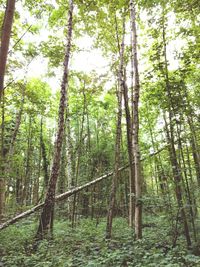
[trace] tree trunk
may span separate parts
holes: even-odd
[[[132,227],[133,227],[134,217],[134,202],[135,196],[134,198],[135,192],[135,173],[133,152],[132,133],[132,124],[130,111],[129,107],[128,90],[126,83],[126,82],[124,79],[123,86],[124,103],[125,107],[126,119],[127,139],[127,141],[129,160],[130,167],[129,172],[129,217],[129,226]]]
[[[169,144],[169,152],[172,170],[173,175],[175,184],[175,190],[177,202],[180,212],[184,227],[184,231],[188,247],[189,246],[191,245],[191,241],[190,237],[189,228],[187,220],[186,213],[184,207],[182,192],[181,185],[183,179],[182,178],[181,169],[180,171],[180,166],[179,166],[176,154],[174,142],[174,136],[172,124],[171,120],[170,122],[170,131],[168,128],[166,118],[165,116],[164,118],[168,144]]]
[[[175,146],[174,135],[173,117],[175,112],[175,109],[174,109],[172,97],[170,85],[168,68],[167,55],[166,36],[164,22],[165,17],[163,12],[163,30],[162,34],[163,40],[164,64],[164,73],[166,89],[168,105],[169,121],[169,130],[167,123],[166,116],[164,115],[165,126],[168,144],[169,146],[169,152],[173,175],[176,189],[175,189],[177,201],[178,206],[180,210],[181,216],[184,226],[184,230],[187,243],[188,247],[191,245],[191,240],[190,236],[188,223],[186,213],[184,207],[181,185],[181,184],[183,180],[182,175],[179,164],[178,163]]]
[[[14,17],[15,5],[15,0],[7,0],[6,7],[3,24],[2,26],[1,37],[0,56],[0,103],[1,101],[1,100],[4,88],[4,81],[6,66],[7,59],[9,46],[11,34],[12,26]]]
[[[4,141],[5,123],[5,119],[4,96],[4,92],[3,95],[3,100],[4,101],[0,102],[1,106],[1,146],[0,169],[0,221],[2,220],[4,216],[5,206],[5,196],[6,188],[5,171],[5,160],[7,152],[7,151],[4,146]]]
[[[40,128],[40,143],[39,148],[38,165],[38,171],[36,172],[36,176],[34,180],[33,187],[33,204],[37,204],[39,200],[39,180],[41,173],[41,167],[42,151],[42,133],[43,131],[42,126],[43,124],[42,119],[41,117]]]
[[[8,184],[9,184],[12,176],[11,171],[12,173],[13,163],[13,158],[15,146],[16,141],[19,130],[21,124],[21,120],[23,112],[24,103],[25,97],[25,90],[26,86],[24,83],[22,86],[22,95],[21,99],[20,108],[16,116],[14,130],[13,130],[10,142],[9,149],[7,155],[5,155],[4,163],[5,165],[5,179],[6,179]],[[5,194],[8,196],[9,194],[10,193]],[[18,181],[19,182],[19,179],[17,177]],[[9,190],[6,191],[9,192]],[[19,183],[17,184],[19,185]]]
[[[112,176],[113,176],[114,172],[110,172],[93,180],[92,181],[82,185],[74,188],[66,192],[55,197],[55,202],[57,202],[62,201],[75,194],[89,187],[91,187],[95,188],[95,185],[104,180]],[[20,214],[4,223],[0,225],[0,230],[1,230],[7,227],[28,216],[32,214],[43,207],[44,207],[45,203],[46,202],[42,203],[41,203],[34,207]],[[121,172],[129,168],[129,164],[119,168],[117,172]],[[125,201],[127,204],[128,199],[126,196],[126,201]],[[127,191],[129,190],[125,189],[126,192],[129,192]],[[95,189],[93,189],[93,192],[95,192]],[[125,185],[127,188],[126,184]]]
[[[71,134],[70,121],[70,117],[68,101],[69,96],[67,90],[67,97],[66,112],[65,125],[66,143],[66,157],[67,161],[66,161],[67,179],[67,188],[69,189],[73,187],[75,182],[74,179],[74,169],[73,154],[73,150]],[[71,198],[68,198],[68,204],[67,206],[69,216],[72,213],[73,197],[69,197]]]
[[[132,45],[133,62],[134,78],[134,84],[133,107],[133,147],[134,155],[135,177],[135,233],[136,239],[138,239],[142,238],[142,203],[141,198],[142,194],[141,190],[142,186],[142,180],[140,163],[140,159],[139,136],[139,116],[138,112],[139,96],[140,90],[139,73],[138,69],[137,48],[137,38],[136,21],[135,2],[134,0],[130,0],[130,15],[131,23]]]
[[[68,85],[68,76],[69,68],[68,69],[71,46],[72,32],[73,5],[73,0],[69,0],[68,24],[67,41],[65,56],[64,63],[64,70],[61,87],[61,93],[59,109],[59,117],[57,134],[55,142],[54,154],[52,167],[48,190],[46,196],[43,210],[41,214],[40,219],[39,225],[36,236],[36,240],[40,240],[44,238],[48,234],[51,227],[52,222],[53,218],[52,216],[54,208],[55,201],[55,197],[56,185],[58,177],[59,170],[62,145],[63,140],[65,116],[66,98],[66,88]]]
[[[23,204],[26,205],[31,204],[29,203],[30,197],[29,191],[30,187],[30,174],[31,168],[30,163],[32,155],[32,134],[31,123],[32,125],[31,115],[29,115],[29,119],[28,134],[27,150],[26,157],[25,175],[23,191]]]
[[[19,128],[21,124],[21,120],[23,111],[25,96],[25,89],[26,85],[21,85],[23,86],[22,88],[22,92],[21,105],[18,113],[16,117],[15,126],[12,136],[10,144],[10,146],[8,154],[9,159],[11,160],[12,157],[14,152],[14,146],[16,141],[17,135],[19,131]]]
[[[117,98],[118,100],[118,109],[117,122],[116,131],[115,152],[115,163],[113,177],[112,181],[110,197],[110,201],[108,210],[107,215],[106,238],[109,239],[111,238],[112,230],[112,224],[113,218],[116,199],[117,181],[118,183],[119,175],[119,170],[118,172],[120,161],[120,156],[121,136],[121,128],[122,108],[122,96],[124,80],[123,81],[124,60],[124,52],[125,24],[125,15],[123,18],[123,32],[121,46],[119,53],[120,51],[120,60],[118,76]],[[118,31],[117,33],[117,37],[118,35]]]
[[[184,179],[183,181],[186,193],[186,199],[190,215],[191,222],[193,230],[194,238],[195,242],[197,242],[196,228],[195,223],[195,219],[193,207],[193,203],[191,195],[191,193],[189,185],[187,171],[185,159],[184,155],[183,148],[181,140],[181,131],[180,127],[176,121],[177,130],[178,140],[179,151],[180,151],[181,162],[183,165],[183,169]]]
[[[82,148],[83,136],[84,126],[85,118],[86,104],[86,100],[84,95],[83,93],[84,98],[83,99],[83,109],[81,122],[81,126],[79,138],[77,154],[77,158],[75,174],[75,178],[74,185],[77,186],[78,179],[80,167],[81,160]],[[77,201],[77,197],[75,193],[74,195],[72,209],[72,228],[74,228],[76,219],[76,215]],[[83,90],[85,90],[85,84],[84,82],[84,86]]]
[[[189,116],[191,115],[187,115],[187,119],[190,129],[191,134],[190,134],[191,136],[191,140],[190,140],[192,148],[192,153],[195,166],[196,175],[197,179],[198,186],[200,187],[200,159],[199,150],[198,146],[197,141],[195,130],[193,123],[193,121],[191,117]]]
[[[43,137],[43,123],[41,120],[41,149],[42,157],[43,165],[44,181],[44,186],[45,192],[47,191],[49,180],[49,174],[48,167],[49,163],[47,157],[46,148],[45,143]]]

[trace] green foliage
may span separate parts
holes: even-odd
[[[14,226],[0,233],[1,244],[0,251],[6,266],[46,266],[50,267],[83,266],[89,267],[108,266],[134,266],[138,267],[163,266],[200,266],[200,258],[185,249],[182,233],[182,221],[178,222],[177,230],[179,235],[176,248],[171,248],[178,210],[175,198],[176,187],[173,174],[174,165],[170,163],[169,147],[162,115],[172,109],[172,121],[171,126],[167,115],[167,122],[171,129],[170,135],[175,138],[175,150],[183,179],[182,187],[183,203],[191,234],[192,228],[191,213],[199,202],[197,183],[198,176],[194,157],[196,152],[199,159],[199,129],[200,83],[199,60],[200,47],[199,36],[199,11],[198,0],[171,0],[167,2],[163,0],[138,0],[136,6],[137,14],[139,62],[141,66],[140,143],[145,184],[145,195],[140,199],[144,205],[144,212],[150,216],[145,218],[145,223],[151,226],[144,229],[144,239],[140,241],[133,241],[133,232],[128,228],[125,219],[115,219],[113,229],[113,239],[109,242],[104,240],[105,221],[98,222],[83,220],[79,222],[77,229],[71,229],[67,221],[57,221],[55,227],[54,240],[40,242],[37,253],[33,253],[31,244],[36,228],[32,221]],[[16,115],[22,111],[20,125],[11,161],[11,168],[6,186],[13,189],[12,193],[7,192],[7,214],[25,210],[25,204],[15,201],[18,195],[26,185],[32,197],[35,187],[42,200],[44,196],[44,158],[41,150],[41,136],[44,143],[49,168],[51,163],[59,97],[58,93],[54,98],[50,87],[51,81],[45,82],[39,78],[16,77],[20,69],[28,70],[29,63],[37,57],[49,59],[49,72],[58,82],[57,71],[61,69],[64,56],[64,50],[68,4],[65,0],[51,1],[42,1],[24,0],[21,7],[26,14],[20,14],[20,2],[17,6],[12,32],[11,49],[8,59],[6,84],[4,106],[1,107],[1,146],[7,153],[16,123]],[[69,116],[72,146],[72,168],[78,168],[77,184],[82,184],[114,167],[114,156],[117,102],[115,92],[115,86],[119,60],[119,48],[123,32],[122,21],[125,14],[126,26],[125,66],[129,85],[130,71],[129,20],[128,1],[124,0],[88,0],[75,0],[72,53],[82,51],[82,47],[76,47],[76,41],[81,36],[93,38],[93,47],[97,47],[105,54],[110,66],[109,74],[103,76],[94,70],[88,75],[71,70],[70,66],[68,95],[69,101]],[[110,190],[111,181],[104,181],[92,195],[89,190],[84,196],[95,202],[88,205],[106,212]],[[125,210],[124,198],[128,197],[128,188],[125,196],[125,184],[128,177],[127,173],[122,173],[116,200]],[[122,143],[121,164],[127,162],[127,150],[125,117],[122,119]],[[66,167],[68,160],[67,149],[63,148],[64,159],[61,163],[63,169],[65,186],[67,183]],[[158,151],[163,148],[161,152],[154,157],[149,157],[149,153]],[[171,97],[166,92],[166,78],[170,89]],[[3,7],[0,7],[0,22],[3,22]],[[164,194],[160,188],[163,180],[166,187]],[[31,37],[37,38],[36,34],[40,35],[38,42],[32,42]],[[77,213],[81,210],[82,203],[78,203]],[[197,216],[193,224],[197,225],[199,221]],[[198,245],[193,242],[196,250],[198,253]],[[168,212],[169,201],[172,207]],[[32,25],[27,34],[28,25]],[[175,47],[178,41],[181,47]],[[41,132],[41,120],[44,125]],[[152,220],[152,216],[160,218]],[[193,203],[188,203],[190,197]],[[173,66],[174,61],[178,66]],[[63,208],[62,215],[66,212]],[[23,100],[23,90],[25,95]]]
[[[105,267],[114,266],[118,267],[123,266],[150,267],[182,267],[186,266],[188,267],[199,266],[200,262],[200,257],[193,255],[183,247],[182,240],[176,248],[171,248],[167,225],[161,220],[157,219],[156,224],[150,228],[145,228],[145,239],[134,242],[132,230],[127,226],[127,222],[123,219],[115,218],[113,228],[113,239],[108,241],[104,239],[105,231],[105,221],[101,219],[101,221],[97,226],[95,221],[83,219],[80,221],[76,229],[71,229],[68,222],[60,221],[55,224],[54,240],[46,241],[42,241],[39,246],[37,252],[32,252],[31,244],[35,230],[35,226],[32,221],[26,221],[26,225],[21,223],[16,226],[12,226],[9,230],[5,230],[0,233],[0,239],[3,241],[0,247],[0,252],[3,256],[2,260],[5,266],[24,267],[69,267],[76,266],[99,267],[103,266]],[[145,219],[149,223],[153,223],[149,216]]]

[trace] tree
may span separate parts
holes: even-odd
[[[114,213],[115,206],[116,202],[116,195],[117,185],[119,178],[119,171],[118,171],[120,163],[120,157],[121,137],[121,129],[122,109],[122,101],[123,83],[124,57],[124,52],[125,24],[125,15],[123,15],[123,27],[122,40],[120,49],[119,53],[120,55],[120,59],[118,75],[117,97],[118,101],[118,106],[117,123],[116,128],[115,159],[114,171],[111,189],[110,200],[107,217],[106,238],[110,239],[111,238],[112,228],[112,224]],[[118,31],[116,34],[118,35]]]
[[[132,63],[134,74],[134,85],[133,108],[133,150],[134,154],[135,174],[135,199],[136,197],[135,204],[135,234],[137,239],[140,239],[142,236],[142,205],[141,196],[142,180],[140,163],[140,159],[139,136],[139,118],[138,109],[140,88],[139,73],[138,69],[137,48],[137,40],[136,23],[135,2],[132,0],[130,0],[130,13],[131,23],[132,43],[133,65]]]
[[[71,47],[72,32],[73,10],[73,0],[69,1],[68,24],[67,40],[65,56],[64,63],[64,69],[61,87],[61,93],[59,109],[59,117],[57,135],[55,143],[53,162],[52,166],[51,173],[48,190],[46,195],[44,207],[41,214],[40,219],[39,225],[36,236],[37,240],[43,239],[48,234],[50,229],[52,229],[53,221],[53,215],[55,200],[55,195],[56,185],[58,177],[60,161],[62,145],[63,141],[64,129],[65,116],[66,98],[66,89],[68,85],[69,73],[69,62]]]
[[[1,37],[0,56],[0,103],[3,94],[4,86],[4,80],[6,68],[6,64],[7,60],[9,46],[11,34],[12,26],[14,17],[15,7],[15,0],[7,0],[6,7],[3,24],[2,26]]]

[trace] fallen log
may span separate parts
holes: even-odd
[[[77,193],[91,186],[96,184],[101,181],[113,175],[113,172],[109,172],[111,173],[106,174],[91,181],[85,184],[74,188],[55,197],[55,202],[58,202],[63,200],[66,199],[72,195]],[[5,222],[1,224],[0,225],[0,230],[2,230],[13,224],[14,224],[20,220],[27,217],[32,214],[38,210],[39,210],[44,206],[44,202],[43,202],[24,212]],[[168,147],[166,146],[165,146],[156,152],[150,154],[149,157],[152,157],[156,155]],[[129,166],[129,164],[128,164],[123,167],[119,168],[119,172],[124,170],[128,168]],[[144,158],[140,160],[143,161],[147,158]]]
[[[55,197],[55,202],[58,202],[63,200],[66,199],[72,195],[77,193],[91,186],[96,184],[101,181],[113,175],[113,172],[109,172],[111,173],[106,174],[91,181],[85,184],[74,188]],[[43,207],[44,206],[44,202],[43,202],[24,212],[9,220],[5,222],[0,225],[0,230],[2,230],[13,224],[26,217],[27,217]],[[128,165],[125,166],[120,168],[119,171],[121,171],[126,169],[130,166]]]

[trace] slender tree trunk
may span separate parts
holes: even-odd
[[[21,85],[23,86],[22,91],[21,105],[18,113],[16,117],[15,126],[12,136],[9,149],[8,156],[11,161],[14,151],[14,146],[16,141],[17,135],[19,131],[19,128],[21,124],[21,120],[23,111],[25,96],[25,85]],[[10,164],[10,161],[9,162]]]
[[[195,168],[197,180],[198,185],[200,186],[200,156],[198,143],[196,134],[196,130],[194,126],[193,118],[194,114],[194,110],[192,106],[191,105],[188,94],[187,89],[184,83],[183,84],[182,88],[183,90],[183,94],[182,96],[179,90],[179,94],[180,98],[181,98],[185,97],[186,101],[186,105],[184,105],[184,111],[186,114],[187,121],[190,129],[190,141],[192,148],[192,153],[195,166]]]
[[[90,156],[90,140],[89,123],[88,108],[88,104],[86,92],[86,86],[84,85],[82,93],[83,93],[84,105],[84,111],[86,119],[87,133],[87,142],[85,148],[85,154],[87,158],[87,162],[85,170],[86,174],[89,178],[90,180],[90,175],[88,160]],[[88,217],[89,211],[89,194],[88,189],[86,192],[82,194],[83,202],[83,215],[87,217]],[[88,141],[89,138],[89,143]],[[88,146],[89,144],[89,148]]]
[[[73,160],[72,154],[73,150],[72,144],[71,133],[70,124],[69,111],[66,111],[67,116],[66,121],[66,141],[67,159],[67,184],[69,189],[74,185],[74,181]]]
[[[77,184],[79,173],[80,166],[81,160],[82,149],[83,135],[84,127],[85,117],[85,113],[86,107],[85,96],[83,99],[83,110],[81,122],[81,127],[80,132],[78,149],[77,154],[77,158],[75,174],[75,186],[77,186]],[[76,215],[77,197],[77,196],[78,195],[74,194],[72,210],[72,227],[73,229],[75,225]],[[83,91],[85,87],[85,83],[84,86]]]
[[[190,190],[188,179],[186,164],[184,155],[183,148],[181,140],[181,130],[178,124],[176,123],[177,128],[178,142],[181,159],[181,163],[183,164],[183,169],[184,179],[183,181],[185,185],[186,197],[187,202],[190,215],[191,222],[193,230],[194,237],[195,243],[197,240],[197,236],[196,232],[195,219],[193,208],[193,203]]]
[[[21,175],[20,172],[20,170],[17,170],[17,177],[15,185],[15,190],[16,204],[18,205],[22,205],[22,179],[20,175]]]
[[[40,141],[39,148],[38,165],[38,171],[36,172],[36,176],[34,180],[33,187],[33,204],[37,204],[39,200],[39,180],[41,173],[41,168],[42,152],[42,131],[43,131],[42,127],[43,123],[42,124],[42,119],[41,117],[40,128]]]
[[[113,177],[112,181],[110,197],[110,201],[107,216],[106,236],[107,240],[111,238],[112,230],[112,224],[113,218],[116,199],[117,182],[119,178],[119,172],[118,172],[120,161],[120,156],[121,136],[121,127],[122,107],[122,94],[124,81],[123,80],[124,60],[124,48],[125,28],[125,17],[124,15],[123,22],[123,33],[120,51],[120,62],[118,76],[118,86],[117,90],[118,108],[117,122],[116,131],[115,152],[115,163]]]
[[[174,179],[176,190],[176,195],[178,206],[179,207],[182,219],[183,222],[185,235],[188,247],[191,245],[191,240],[190,236],[188,223],[186,213],[184,207],[181,185],[181,184],[183,180],[181,171],[178,162],[175,148],[174,133],[174,127],[173,122],[172,120],[175,112],[174,111],[173,101],[172,98],[170,85],[168,69],[167,52],[166,39],[165,30],[164,13],[163,16],[163,30],[162,34],[163,34],[162,38],[163,36],[164,67],[164,71],[166,90],[167,95],[168,99],[168,103],[169,123],[169,130],[168,127],[166,118],[164,115],[165,125],[165,126],[167,137],[169,148],[170,159],[172,167],[172,171]]]
[[[42,165],[42,169],[44,177],[43,184],[43,189],[41,193],[40,199],[42,199],[46,193],[48,188],[49,178],[49,164],[50,166],[48,159],[47,153],[46,150],[46,146],[43,136],[43,118],[41,118],[41,153]]]
[[[183,178],[182,180],[182,176],[179,164],[178,163],[175,149],[174,138],[173,128],[171,118],[170,121],[170,131],[168,128],[167,124],[166,117],[164,117],[165,122],[165,126],[166,130],[167,138],[169,146],[169,152],[172,169],[175,185],[175,190],[177,202],[180,212],[184,227],[184,231],[188,247],[189,246],[191,245],[191,241],[190,236],[186,213],[184,207],[182,192],[181,185]]]
[[[127,141],[129,160],[130,167],[129,174],[129,184],[130,188],[129,192],[129,226],[132,227],[133,227],[134,219],[134,206],[135,184],[135,176],[134,159],[133,154],[134,154],[133,150],[132,135],[132,127],[131,116],[129,106],[128,89],[125,81],[124,80],[123,85],[124,105],[125,105],[126,121],[127,137]]]
[[[4,146],[4,140],[5,124],[4,126],[5,121],[5,117],[4,96],[4,91],[3,93],[2,102],[0,102],[1,106],[1,153],[0,164],[1,162],[0,169],[0,221],[2,220],[4,216],[5,206],[5,196],[6,188],[5,171],[5,160],[7,152]]]
[[[71,48],[72,30],[73,6],[73,0],[69,0],[68,24],[67,41],[65,56],[64,63],[64,69],[61,87],[61,93],[59,109],[59,117],[57,135],[55,143],[53,162],[52,166],[51,173],[48,190],[46,195],[44,207],[40,217],[39,227],[35,238],[39,240],[45,237],[48,233],[51,227],[53,219],[52,215],[53,213],[55,202],[55,197],[56,185],[59,171],[60,163],[61,152],[63,140],[64,128],[64,124],[65,120],[64,119],[66,103],[66,88],[68,85],[69,68],[68,67]]]
[[[22,88],[22,94],[20,108],[16,116],[14,129],[12,133],[12,134],[8,151],[5,156],[5,171],[6,169],[5,175],[5,179],[6,179],[8,184],[9,184],[12,176],[11,173],[13,166],[13,158],[15,146],[16,141],[19,130],[21,124],[21,120],[23,112],[24,103],[25,97],[25,86],[23,83]],[[9,194],[10,193],[5,194],[8,196]],[[9,192],[9,190],[6,191]]]
[[[1,101],[1,100],[4,88],[4,80],[6,68],[6,64],[7,60],[9,46],[11,34],[12,26],[14,17],[15,7],[15,0],[7,0],[6,7],[3,24],[2,26],[1,37],[0,56],[0,103]]]
[[[170,204],[171,203],[167,203],[166,198],[167,193],[170,193],[168,192],[167,191],[167,185],[165,172],[163,167],[161,158],[159,152],[157,156],[156,154],[154,157],[154,161],[157,174],[158,177],[160,190],[164,199],[165,205],[166,203],[168,207],[168,204],[171,206]],[[151,139],[152,146],[154,151],[158,151],[159,150],[158,147],[156,140],[155,135],[152,128],[148,114],[147,115],[147,122]],[[148,106],[146,106],[146,107],[148,111]]]
[[[64,192],[66,187],[66,161],[67,163],[66,154],[66,133],[64,133],[64,138],[62,147],[61,158],[61,163],[59,176],[58,187],[58,191],[60,194]],[[61,206],[62,208],[62,205]]]
[[[24,205],[28,205],[29,203],[29,199],[30,177],[30,163],[32,155],[32,134],[31,123],[32,125],[31,115],[29,115],[29,119],[28,134],[27,150],[26,155],[25,173],[24,183],[23,194],[23,203]]]
[[[187,119],[190,129],[191,135],[190,133],[191,137],[191,140],[190,140],[192,147],[192,153],[195,166],[196,175],[197,179],[198,186],[200,187],[200,159],[199,150],[197,142],[196,134],[195,133],[195,129],[194,127],[192,117],[191,119],[190,115],[187,115]]]
[[[0,179],[0,223],[1,221],[2,220],[4,216],[5,206],[5,200],[6,184],[5,179],[1,178]]]
[[[70,115],[69,110],[68,99],[69,95],[67,90],[67,98],[66,113],[65,124],[66,142],[66,155],[67,161],[66,161],[67,179],[67,188],[69,189],[73,187],[75,183],[74,178],[74,167],[73,154],[73,150],[71,134],[70,121]],[[72,215],[73,197],[73,196],[68,198],[68,204],[67,206],[69,216],[71,213]]]
[[[66,154],[67,160],[66,164],[67,174],[67,188],[69,189],[73,186],[74,186],[75,181],[74,180],[74,175],[73,152],[73,148],[71,135],[70,118],[69,101],[69,95],[68,88],[66,88],[66,108],[65,125],[66,143]],[[70,203],[70,200],[69,201]]]
[[[114,213],[115,204],[116,198],[117,182],[119,177],[119,170],[118,172],[120,161],[120,147],[121,131],[121,127],[122,107],[122,89],[120,85],[119,89],[120,88],[118,92],[118,108],[117,127],[115,149],[115,163],[113,176],[111,188],[110,199],[110,201],[107,216],[106,236],[107,240],[111,238],[112,230],[112,224]]]
[[[190,157],[190,153],[187,143],[185,144],[187,153],[186,156],[187,154],[187,163],[188,169],[190,180],[191,196],[194,213],[195,219],[197,216],[198,210],[196,201],[195,190],[194,191],[195,187],[195,184],[193,180],[192,168],[191,163]]]
[[[136,21],[135,2],[134,0],[130,0],[130,16],[131,22],[132,44],[133,63],[134,77],[134,85],[133,108],[133,148],[134,154],[135,176],[135,229],[135,233],[136,239],[138,239],[142,238],[142,203],[141,199],[142,195],[142,179],[140,163],[140,159],[139,136],[139,116],[138,109],[140,89],[139,73],[138,69],[137,46],[137,38]]]
[[[47,158],[46,147],[43,136],[43,122],[41,119],[41,147],[42,159],[43,165],[44,181],[44,188],[45,192],[47,191],[49,180],[49,172],[48,167],[49,163]]]

